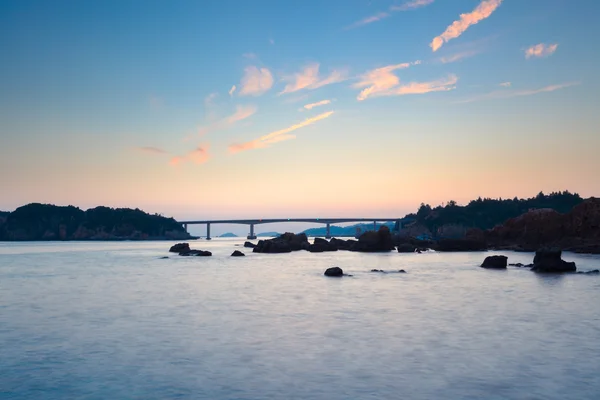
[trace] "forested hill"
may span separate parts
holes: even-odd
[[[438,206],[434,208],[427,204],[422,204],[416,214],[408,215],[416,218],[416,222],[423,225],[433,232],[441,226],[453,224],[484,229],[490,229],[499,224],[503,223],[508,219],[516,217],[533,209],[552,209],[562,213],[568,212],[583,201],[578,193],[562,192],[554,192],[547,195],[541,192],[537,196],[526,199],[503,199],[479,198],[470,202],[464,206],[457,205],[453,200],[442,206]]]
[[[73,206],[58,206],[46,204],[33,203],[18,208],[14,211],[4,216],[0,215],[0,240],[10,241],[15,240],[120,240],[127,239],[132,240],[155,239],[185,239],[190,237],[176,220],[158,215],[151,215],[137,209],[98,207],[85,211]]]

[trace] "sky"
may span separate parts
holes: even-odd
[[[64,1],[0,0],[0,210],[11,210],[31,202],[79,206],[136,207],[180,219],[402,216],[415,210],[421,202],[437,205],[452,200],[462,203],[480,197],[532,197],[540,191],[569,190],[587,197],[600,194],[599,75],[600,48],[593,39],[600,34],[600,2],[593,0],[494,0],[162,1],[146,0]]]

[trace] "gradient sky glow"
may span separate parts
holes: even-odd
[[[179,218],[230,218],[405,215],[423,202],[435,205],[453,199],[461,203],[478,196],[495,197],[533,196],[538,192],[569,189],[586,197],[600,194],[599,76],[600,48],[594,42],[599,33],[600,2],[593,0],[497,0],[159,1],[149,0],[63,1],[1,0],[0,11],[0,210],[10,210],[31,202],[92,206],[135,207]]]

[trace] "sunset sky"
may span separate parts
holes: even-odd
[[[0,0],[0,210],[10,210],[30,202],[80,206],[137,207],[181,219],[196,218],[325,217],[406,215],[424,202],[434,205],[453,199],[461,203],[477,197],[531,197],[538,192],[569,189],[586,197],[600,194],[600,133],[599,24],[600,2],[593,0],[498,0],[156,1],[56,1]]]

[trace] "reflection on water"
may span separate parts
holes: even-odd
[[[360,254],[345,252],[314,254],[303,252],[278,255],[254,254],[237,246],[243,239],[193,243],[195,247],[213,251],[213,258],[162,257],[171,243],[160,242],[0,244],[0,398],[31,399],[181,398],[224,399],[597,399],[600,392],[600,313],[597,306],[600,277],[579,275],[558,276],[538,275],[525,269],[513,268],[503,272],[478,269],[485,253],[441,254]],[[582,271],[600,268],[600,257],[565,254],[563,258],[576,261]],[[355,276],[338,279],[323,277],[324,269],[336,265]],[[531,263],[532,254],[509,253],[509,262]],[[407,270],[406,274],[370,273],[370,269]],[[247,258],[229,258],[233,249],[245,250]]]

